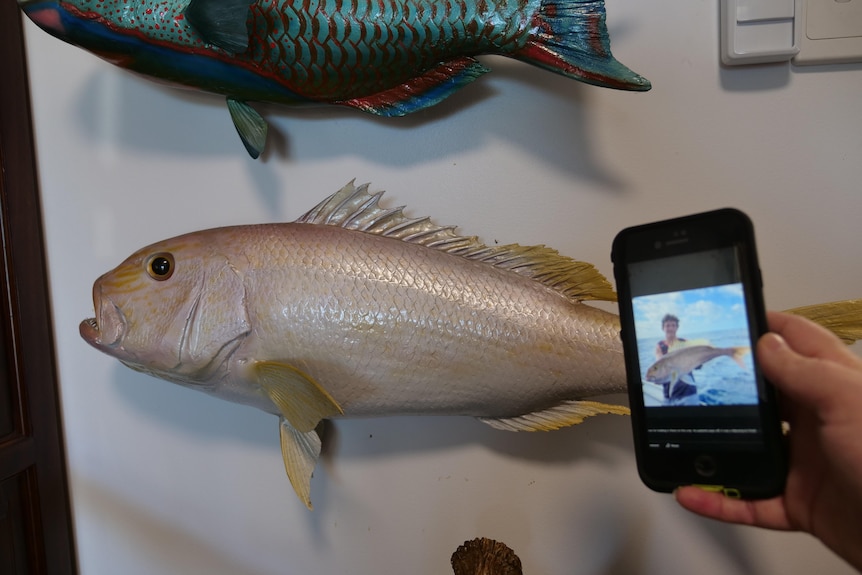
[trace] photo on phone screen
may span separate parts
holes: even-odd
[[[635,297],[632,302],[643,386],[644,406],[649,407],[684,405],[756,405],[758,400],[742,284],[736,283],[724,285]]]
[[[758,405],[760,390],[752,356],[752,339],[749,316],[736,248],[724,247],[704,251],[633,262],[628,265],[632,312],[636,340],[647,437],[647,448],[664,450],[716,448],[733,449],[762,447]]]

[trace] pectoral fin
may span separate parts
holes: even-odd
[[[308,375],[285,363],[260,361],[256,363],[253,368],[258,382],[292,427],[302,433],[313,431],[321,419],[342,414],[343,410],[329,393]]]
[[[228,97],[227,106],[236,129],[248,153],[253,159],[257,159],[265,148],[268,129],[267,121],[253,108],[245,102]]]
[[[479,420],[497,429],[512,431],[550,431],[581,423],[588,417],[600,414],[610,414],[629,415],[630,411],[628,407],[592,401],[568,401],[549,409],[511,418],[479,418]]]
[[[249,40],[249,34],[247,23],[250,13],[250,7],[255,2],[248,0],[191,0],[184,13],[189,22],[206,42],[234,54],[244,53],[248,48]]]
[[[315,430],[301,432],[292,427],[283,416],[280,420],[280,433],[281,447],[286,473],[297,495],[309,509],[313,509],[310,498],[310,481],[321,451],[321,440]]]
[[[667,397],[672,398],[673,396],[675,387],[680,380],[679,373],[675,370],[671,372],[670,377]]]

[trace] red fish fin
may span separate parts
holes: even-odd
[[[490,70],[473,58],[463,57],[440,64],[433,68],[401,85],[369,96],[336,102],[339,104],[357,108],[376,115],[389,117],[402,116],[435,105],[456,91]]]
[[[627,90],[643,91],[651,89],[650,82],[615,59],[611,53],[609,36],[606,26],[604,0],[543,0],[533,19],[533,33],[523,48],[511,55],[515,58],[580,81],[605,87]]]

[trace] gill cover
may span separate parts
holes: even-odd
[[[200,369],[212,365],[215,360],[223,359],[239,344],[239,339],[251,331],[244,303],[245,289],[241,278],[224,258],[219,266],[206,272],[200,281],[200,288],[191,307],[182,333],[181,350],[181,357]]]

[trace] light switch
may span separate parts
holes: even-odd
[[[738,65],[788,61],[799,51],[796,41],[796,0],[721,0],[721,59],[725,65]]]
[[[786,19],[793,19],[795,13],[794,0],[742,0],[737,2],[737,21],[742,22]]]
[[[857,62],[862,62],[862,0],[800,0],[801,23],[797,31],[797,39],[801,51],[794,59],[794,63],[802,65]]]

